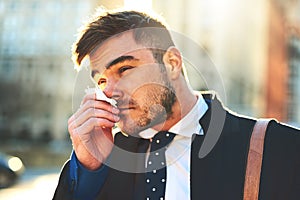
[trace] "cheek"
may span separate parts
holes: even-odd
[[[139,87],[132,93],[131,98],[141,106],[143,105],[147,107],[150,105],[159,103],[161,99],[160,96],[161,93],[163,88],[166,87],[162,84],[152,83],[147,83],[149,84],[145,84]]]
[[[127,85],[132,87],[130,88],[134,88],[134,90],[138,90],[139,88],[148,87],[149,87],[149,85],[161,84],[162,80],[162,75],[160,71],[159,66],[155,65],[149,65],[142,65],[134,69],[128,74],[121,79],[120,82],[124,82]]]

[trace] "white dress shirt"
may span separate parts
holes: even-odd
[[[180,121],[170,128],[169,131],[176,134],[175,138],[170,144],[166,151],[167,173],[165,200],[186,200],[190,199],[190,167],[191,147],[192,135],[195,134],[203,135],[203,131],[199,121],[208,109],[207,105],[201,94],[197,94],[197,101],[196,103],[187,115],[183,117]],[[158,132],[153,129],[148,129],[141,132],[140,136],[144,138],[151,138]]]

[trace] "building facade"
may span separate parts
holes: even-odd
[[[5,0],[0,2],[0,78],[1,84],[0,129],[2,138],[39,139],[62,139],[67,137],[67,119],[72,113],[72,98],[74,83],[76,75],[71,59],[71,46],[76,37],[77,28],[81,25],[81,20],[91,12],[94,6],[91,2],[76,0],[49,0],[45,1],[33,0]]]
[[[237,0],[226,0],[222,1],[214,0],[149,0],[136,2],[131,0],[93,0],[89,1],[73,0],[2,0],[0,4],[0,122],[1,138],[52,138],[60,140],[68,137],[67,128],[67,119],[75,109],[74,92],[80,82],[71,62],[71,46],[76,38],[76,33],[85,17],[93,13],[96,6],[101,5],[110,9],[123,7],[142,9],[152,9],[163,16],[169,24],[177,44],[183,52],[184,61],[194,89],[209,89],[216,90],[228,107],[240,113],[260,117],[275,117],[283,121],[299,124],[300,120],[300,20],[300,1],[266,0],[247,0],[242,3]],[[76,96],[76,101],[81,98]]]

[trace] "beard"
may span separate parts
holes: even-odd
[[[154,83],[145,85],[136,90],[136,91],[128,102],[129,107],[133,107],[125,114],[120,113],[120,120],[118,125],[123,132],[129,135],[138,136],[138,133],[146,129],[154,126],[159,124],[163,124],[172,114],[172,108],[176,100],[176,95],[173,87],[167,77],[161,78],[162,82],[160,84]]]

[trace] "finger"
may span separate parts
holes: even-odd
[[[86,121],[91,118],[103,118],[108,120],[114,123],[118,122],[120,118],[119,117],[118,115],[112,114],[112,113],[105,110],[96,109],[92,108],[89,108],[83,113],[72,121],[71,124],[71,128],[77,127],[81,125]],[[102,126],[100,123],[99,126]]]
[[[89,118],[86,122],[79,126],[75,128],[71,128],[70,133],[71,131],[71,135],[76,134],[87,134],[91,132],[95,127],[99,127],[100,123],[101,125],[101,127],[110,128],[114,127],[114,123],[106,119],[100,118]]]
[[[120,110],[115,107],[104,101],[94,100],[87,100],[76,112],[71,118],[70,118],[68,123],[70,123],[72,122],[87,110],[91,108],[93,108],[105,110],[114,114],[118,114]]]
[[[90,100],[96,100],[96,93],[89,93],[91,94],[86,94],[83,98],[82,103],[81,101],[81,105],[86,104],[84,103]]]
[[[79,109],[75,112],[77,112],[82,109],[87,109],[82,106],[88,101],[91,100],[96,100],[96,94],[94,93],[88,93],[90,94],[85,94],[80,104]],[[73,121],[75,116],[71,116],[69,119],[69,121]]]

